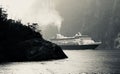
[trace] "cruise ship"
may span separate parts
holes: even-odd
[[[60,34],[56,34],[56,36],[54,38],[50,39],[50,41],[58,45],[63,49],[73,49],[71,50],[78,49],[94,49],[98,47],[101,43],[102,42],[96,42],[93,40],[92,39],[92,38],[87,35],[82,35],[79,31],[78,34],[74,35],[76,36],[70,37],[66,37]]]

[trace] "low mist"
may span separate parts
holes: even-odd
[[[48,38],[45,36],[49,36],[45,34],[49,33],[47,29],[45,28],[48,28],[49,24],[50,26],[53,25],[56,29],[57,27],[57,31],[55,32],[60,33],[60,30],[63,19],[60,15],[58,11],[57,12],[55,4],[53,0],[32,0],[26,1],[28,0],[22,0],[18,1],[14,0],[8,1],[10,0],[1,0],[2,4],[1,5],[6,8],[9,15],[8,14],[8,18],[12,19],[21,20],[21,22],[27,25],[27,23],[31,23],[30,24],[34,23],[38,23],[39,27],[40,25],[39,29],[42,29],[43,36],[46,38]]]

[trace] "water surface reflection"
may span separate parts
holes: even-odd
[[[50,61],[34,62],[13,62],[4,64],[0,64],[0,74],[79,74],[86,73],[90,74],[95,73],[103,74],[114,73],[114,74],[116,73],[120,73],[120,50],[65,50],[64,52],[67,54],[69,58],[67,59],[58,60]]]

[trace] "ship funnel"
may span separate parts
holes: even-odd
[[[79,31],[78,34],[79,36],[83,36],[82,35]]]
[[[75,33],[75,36],[82,36],[82,35],[79,31],[76,35]]]

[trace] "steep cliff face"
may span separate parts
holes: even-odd
[[[86,34],[90,36],[95,40],[98,41],[102,41],[102,45],[100,45],[101,48],[112,49],[113,49],[114,45],[114,40],[119,32],[120,32],[120,4],[120,0],[69,0],[60,0],[59,3],[58,9],[63,17],[64,19],[63,24],[61,30],[61,32],[63,35],[72,36],[76,33],[79,32],[83,33],[81,34]],[[61,6],[60,4],[61,2]],[[67,6],[66,4],[67,2]]]
[[[7,19],[7,15],[5,11],[4,12],[2,8],[0,8],[0,57],[1,61],[38,61],[43,60],[60,59],[67,58],[67,57],[59,46],[48,41],[44,40],[41,34],[35,31],[29,27],[24,25],[19,21],[16,21],[11,19]]]

